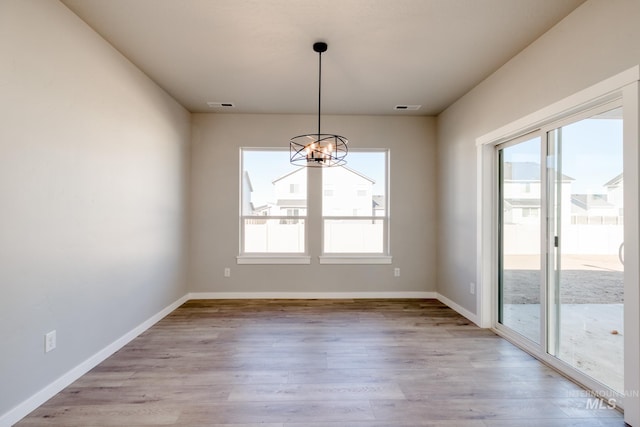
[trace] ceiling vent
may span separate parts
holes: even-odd
[[[393,108],[396,110],[413,110],[411,111],[419,110],[421,107],[421,105],[397,105]]]
[[[229,102],[207,102],[207,105],[211,108],[234,108],[235,106],[233,103]]]

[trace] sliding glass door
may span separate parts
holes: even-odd
[[[542,199],[541,170],[541,139],[538,135],[519,139],[500,146],[498,151],[499,165],[499,241],[499,306],[498,322],[535,343],[540,343],[541,313],[541,224],[541,203]]]
[[[608,109],[603,110],[548,131],[549,222],[548,249],[548,352],[574,368],[616,391],[623,393],[623,335],[624,233],[622,109]]]
[[[624,251],[623,160],[622,109],[617,102],[577,115],[496,147],[498,170],[498,327],[534,348],[554,357],[569,371],[574,370],[617,392],[623,393],[623,317]]]

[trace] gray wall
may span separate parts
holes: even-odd
[[[190,290],[198,292],[363,292],[435,291],[436,228],[435,167],[435,119],[422,117],[360,116],[323,116],[323,132],[334,132],[348,137],[350,146],[364,148],[390,148],[391,189],[390,194],[392,265],[318,265],[318,253],[312,252],[312,265],[236,265],[239,237],[239,147],[288,147],[289,137],[315,130],[316,117],[301,115],[268,115],[194,114],[192,120],[192,156],[190,278]],[[401,267],[401,278],[393,277],[393,267]],[[223,278],[224,267],[231,267],[231,278]]]
[[[0,349],[0,416],[185,294],[185,216],[190,118],[188,113],[58,1],[2,0],[0,7]],[[44,333],[57,329],[58,349],[44,354]]]
[[[438,180],[439,184],[438,291],[473,313],[477,312],[475,296],[469,293],[469,282],[476,282],[476,154],[475,139],[491,131],[640,63],[640,0],[591,0],[584,4],[478,86],[450,107],[438,117]]]
[[[60,3],[55,1],[5,0],[0,1],[0,251],[0,339],[0,415],[11,409],[187,292],[353,292],[436,291],[474,313],[476,305],[467,283],[476,280],[476,138],[486,133],[640,62],[640,3],[636,0],[590,0],[437,118],[417,117],[325,116],[324,129],[348,136],[354,147],[391,149],[391,249],[394,265],[319,265],[314,252],[311,265],[285,266],[235,265],[238,248],[239,146],[286,146],[289,137],[314,129],[315,117],[299,115],[190,115]],[[54,328],[58,333],[58,349],[44,355],[43,335]],[[186,221],[190,223],[189,289],[186,280]],[[233,269],[231,278],[222,277],[225,266]],[[393,267],[402,269],[401,278],[393,278]]]

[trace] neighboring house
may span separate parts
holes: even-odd
[[[560,195],[560,212],[556,212],[556,218],[561,217],[562,251],[566,254],[603,254],[612,255],[617,254],[622,240],[622,177],[621,174],[605,184],[606,194],[572,194],[573,178],[563,174],[559,191]],[[532,162],[504,162],[502,198],[504,202],[503,219],[505,227],[516,227],[517,232],[506,233],[509,237],[503,242],[505,254],[514,255],[527,255],[539,253],[540,244],[540,206],[542,198],[542,189],[540,177],[540,164]]]
[[[374,216],[376,201],[373,194],[373,190],[374,180],[352,169],[343,166],[342,167],[327,169],[323,170],[323,216]],[[383,199],[378,199],[378,202],[383,201]]]
[[[270,216],[271,214],[272,206],[273,208],[272,204],[266,204],[254,208],[251,214],[253,215],[264,216]]]
[[[356,171],[346,167],[338,167],[323,170],[323,216],[384,216],[385,198],[380,195],[373,195],[374,180]],[[253,215],[290,216],[305,216],[307,212],[307,205],[306,168],[302,167],[273,180],[275,202],[252,209]]]
[[[541,188],[541,164],[533,162],[504,162],[503,178],[504,222],[514,224],[539,223],[542,193]],[[561,208],[567,213],[571,205],[571,187],[573,178],[563,175],[561,189]]]
[[[572,194],[572,223],[577,224],[622,224],[623,218],[623,175],[619,174],[611,180],[604,184],[606,190],[606,194]]]
[[[572,194],[572,224],[617,224],[620,211],[615,205],[609,202],[607,194]]]
[[[243,188],[242,191],[242,210],[243,214],[254,214],[255,209],[253,204],[251,200],[251,195],[253,191],[253,186],[248,172],[244,170],[244,178],[242,181]]]
[[[384,217],[385,215],[385,196],[379,195],[374,195],[372,200],[374,216],[379,217]]]
[[[273,181],[276,203],[270,211],[270,215],[277,216],[305,216],[307,212],[307,195],[306,168],[301,167],[280,177]]]
[[[621,173],[603,185],[605,186],[607,193],[607,201],[615,206],[618,210],[618,215],[623,217],[623,209],[624,205],[623,196],[623,190],[624,184],[623,173]]]

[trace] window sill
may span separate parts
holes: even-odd
[[[392,256],[375,255],[370,256],[319,256],[319,264],[392,264]]]
[[[290,264],[311,264],[311,257],[302,255],[300,256],[269,256],[260,255],[262,256],[241,255],[243,256],[237,256],[237,264],[271,264],[275,265]]]

